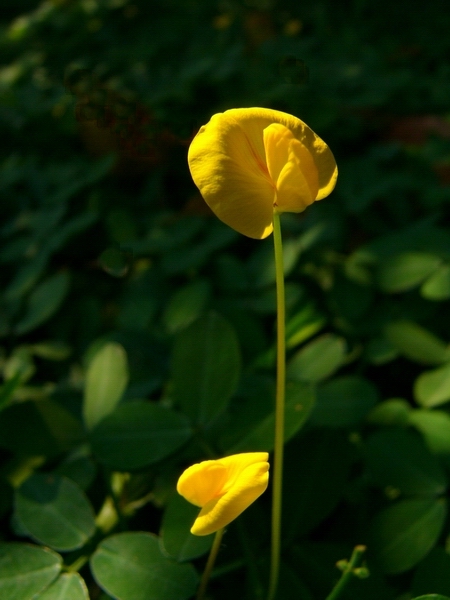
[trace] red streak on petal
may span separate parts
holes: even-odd
[[[244,130],[243,133],[248,143],[250,150],[255,161],[259,169],[265,177],[269,182],[272,187],[276,190],[276,186],[272,180],[269,173],[266,163],[261,160],[256,151],[252,145],[250,140]]]

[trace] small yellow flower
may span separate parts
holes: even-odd
[[[178,493],[191,503],[202,508],[191,529],[192,534],[202,536],[213,533],[224,527],[236,518],[267,489],[269,474],[268,452],[255,452],[232,455],[218,460],[210,460],[195,464],[185,470],[178,480],[177,489]]]
[[[312,203],[329,195],[335,187],[337,176],[337,167],[332,153],[326,144],[301,120],[289,114],[265,108],[230,109],[213,116],[207,125],[201,128],[189,147],[188,160],[191,174],[204,199],[218,218],[237,231],[249,237],[259,239],[267,237],[273,230],[273,212],[301,212]]]

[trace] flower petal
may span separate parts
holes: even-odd
[[[300,141],[296,139],[291,131],[283,125],[274,123],[264,129],[263,133],[268,169],[277,189],[276,207],[279,212],[300,212],[313,203],[317,195],[319,186],[317,168],[309,151]]]
[[[246,469],[250,466],[259,463],[268,463],[269,454],[266,452],[247,452],[228,456],[220,459],[217,462],[226,467],[227,473],[226,482],[223,489],[223,493],[227,491],[232,487],[243,472]]]
[[[222,494],[223,487],[227,480],[227,467],[218,461],[210,460],[193,465],[184,471],[180,477],[177,484],[177,489],[178,493],[191,503],[197,506],[202,507],[215,498]]]
[[[243,109],[231,109],[222,114],[238,120],[241,127],[252,140],[260,156],[264,156],[264,148],[262,136],[262,131],[273,123],[279,123],[288,128],[310,153],[318,171],[319,189],[315,200],[319,200],[329,195],[335,187],[338,173],[336,164],[333,154],[325,142],[305,123],[296,117],[287,113],[265,108],[245,108]]]
[[[334,188],[337,176],[337,168],[332,154],[328,147],[305,123],[289,114],[265,108],[247,108],[230,110],[214,115],[208,124],[202,127],[190,146],[188,160],[193,179],[208,205],[221,220],[239,232],[250,237],[260,239],[267,237],[272,232],[273,206],[275,201],[274,186],[267,166],[263,135],[263,130],[275,123],[281,124],[289,130],[302,146],[291,145],[292,158],[287,160],[293,163],[284,173],[281,200],[279,195],[277,204],[285,206],[279,210],[302,210],[309,203],[305,183],[295,172],[294,162],[300,159],[300,168],[312,193],[316,186],[308,173],[312,173],[307,156],[311,157],[318,173],[318,190],[312,200],[318,200],[328,195]],[[300,201],[291,190],[301,184]],[[275,170],[281,173],[279,163]]]
[[[208,535],[217,531],[227,525],[236,518],[262,494],[267,489],[269,473],[268,475],[269,464],[266,462],[258,462],[258,463],[247,466],[239,475],[227,493],[220,497],[212,500],[205,505],[200,512],[191,529],[191,533],[199,536]]]
[[[264,154],[261,156],[254,139],[248,137],[235,119],[226,113],[213,116],[209,123],[201,129],[191,144],[188,155],[189,164],[192,177],[206,202],[217,216],[230,227],[249,237],[260,239],[268,236],[272,231],[274,191],[270,181],[264,159]]]

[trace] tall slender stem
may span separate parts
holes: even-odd
[[[210,576],[212,570],[219,550],[222,538],[224,531],[224,527],[216,532],[215,536],[205,568],[202,576],[199,588],[197,593],[196,600],[203,600],[206,589]]]
[[[271,563],[268,600],[272,600],[275,598],[278,582],[280,562],[281,538],[282,488],[282,480],[284,437],[284,414],[285,392],[285,300],[282,240],[279,214],[274,210],[273,223],[274,229],[273,233],[275,258],[277,298],[277,370],[276,393],[275,422],[275,430],[272,490],[273,494],[272,507],[272,532]]]

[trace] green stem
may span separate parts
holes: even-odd
[[[206,589],[210,576],[213,567],[219,550],[224,530],[224,527],[216,532],[215,536],[205,568],[202,576],[198,592],[195,600],[203,600]]]
[[[274,448],[272,493],[273,493],[272,508],[272,531],[271,562],[268,600],[272,600],[275,598],[278,582],[280,562],[281,532],[282,490],[282,480],[284,437],[285,374],[285,301],[283,255],[280,219],[279,214],[274,210],[273,221],[273,232],[276,274],[277,304],[277,369]]]
[[[342,574],[336,585],[326,599],[327,600],[336,600],[341,594],[344,589],[352,578],[352,577],[356,575],[355,570],[360,566],[360,562],[367,547],[360,545],[355,547],[349,562],[343,561],[344,564]]]
[[[89,560],[89,556],[87,555],[83,555],[79,557],[70,565],[63,565],[62,569],[66,572],[71,573],[79,572],[82,568],[88,561]]]

